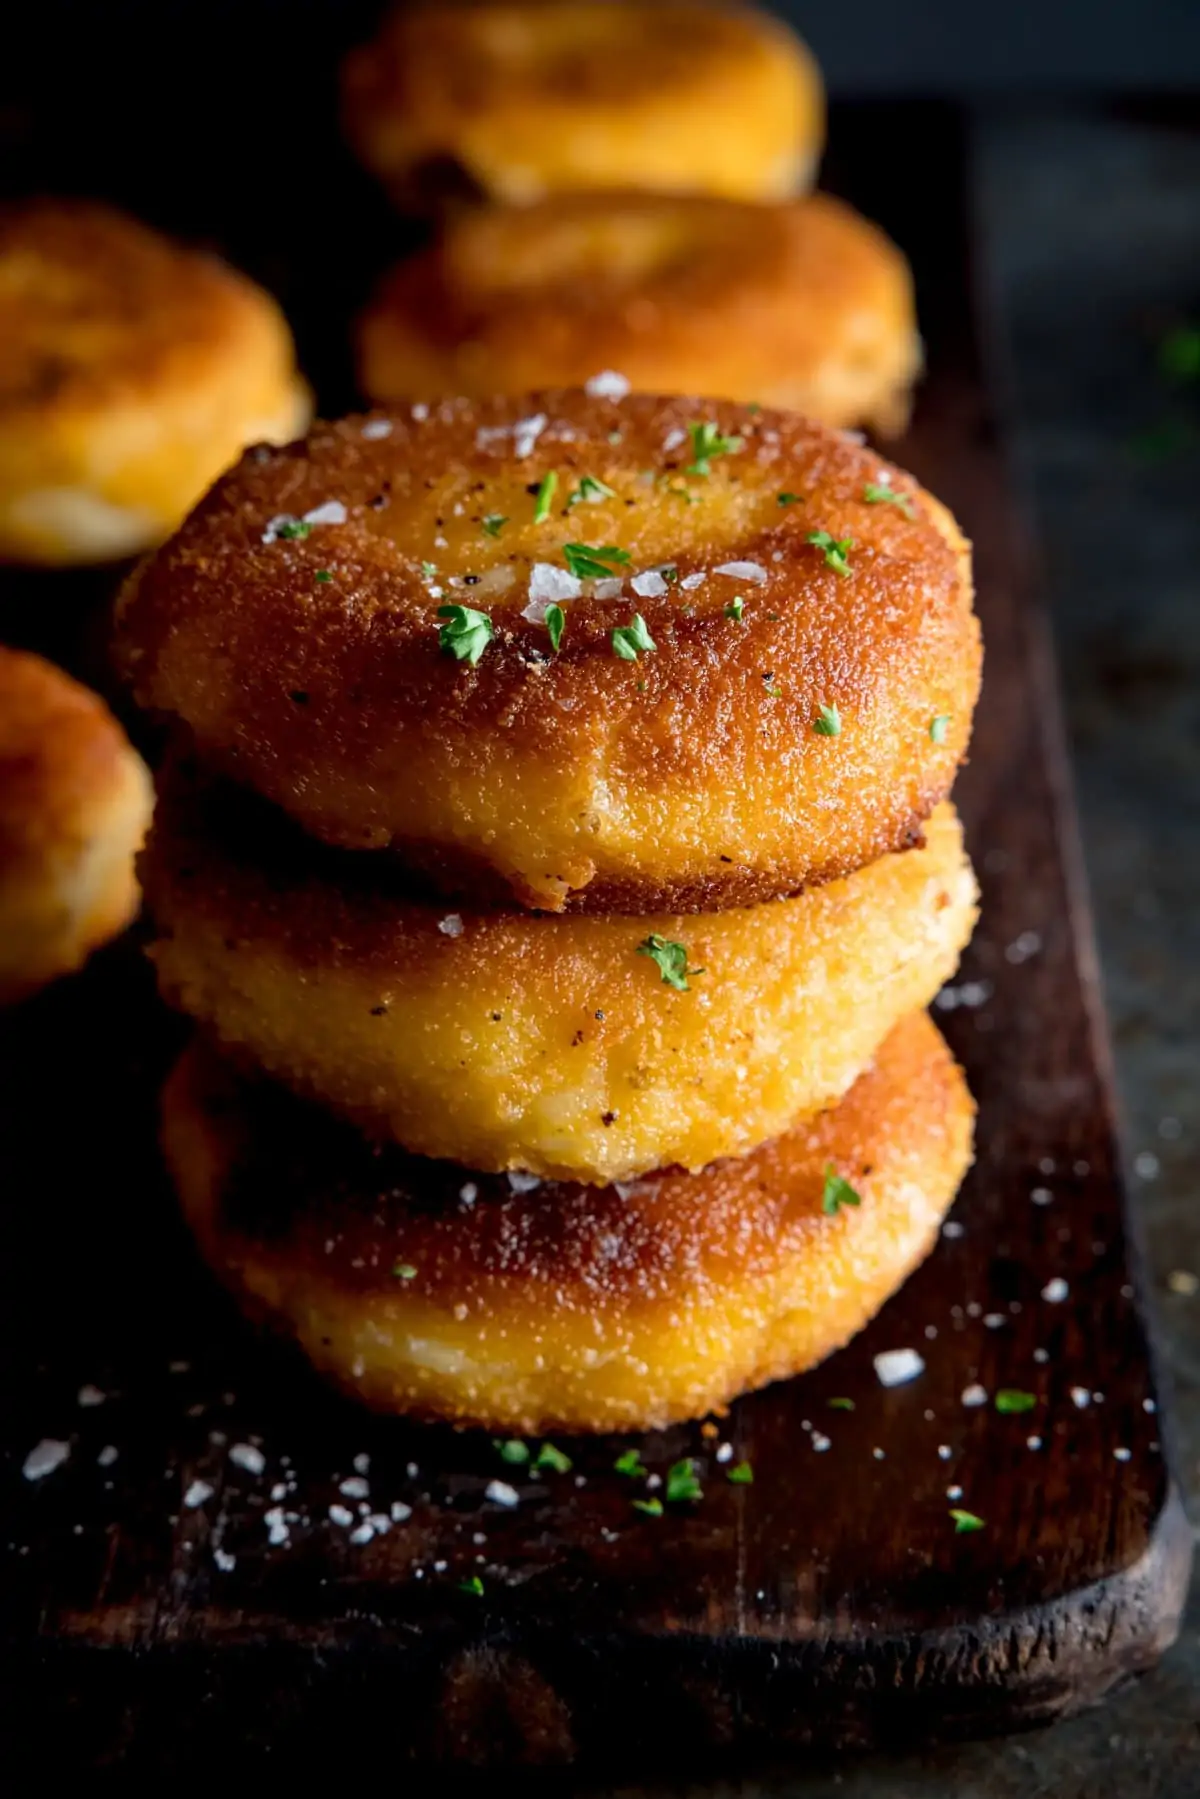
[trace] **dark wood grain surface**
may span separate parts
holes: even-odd
[[[194,1264],[156,1164],[153,1094],[180,1032],[159,1010],[132,942],[0,1023],[3,1215],[0,1581],[7,1660],[3,1725],[13,1755],[184,1770],[239,1755],[346,1770],[429,1759],[490,1768],[504,1762],[638,1772],[812,1746],[910,1742],[1016,1728],[1092,1702],[1152,1660],[1175,1632],[1190,1543],[1167,1472],[1116,1167],[1110,1086],[1046,640],[1032,610],[983,383],[971,304],[961,136],[953,116],[935,109],[870,107],[836,119],[831,179],[890,228],[916,262],[930,366],[913,430],[896,455],[955,509],[973,539],[987,654],[984,698],[959,798],[984,892],[982,926],[939,1017],[979,1100],[978,1158],[936,1254],[857,1343],[814,1374],[741,1401],[711,1439],[689,1426],[641,1442],[648,1465],[697,1456],[706,1497],[659,1520],[632,1513],[612,1441],[567,1444],[574,1470],[530,1478],[500,1462],[491,1443],[369,1419],[328,1396],[291,1360],[252,1337]],[[10,578],[0,596],[0,633],[44,642],[96,669],[98,584]],[[308,344],[341,329],[354,268],[329,285],[293,265],[286,279]],[[919,1349],[926,1371],[909,1385],[885,1391],[871,1357],[899,1346]],[[22,1477],[24,1457],[43,1437],[70,1443],[69,1459],[41,1482]],[[356,1545],[328,1508],[363,1503],[389,1527]],[[755,1466],[753,1486],[730,1486],[713,1451],[724,1440]],[[1002,1386],[1037,1394],[1033,1412],[1003,1417],[991,1401]],[[278,252],[237,227],[231,248],[267,269]],[[984,1530],[958,1536],[948,1512],[957,1503],[986,1519]],[[517,1486],[515,1509],[486,1499],[495,1476]],[[331,409],[347,397],[335,363],[321,397]],[[213,1489],[199,1505],[183,1503],[195,1481]]]

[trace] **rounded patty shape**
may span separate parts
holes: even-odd
[[[697,0],[631,0],[618,6],[595,0],[447,6],[439,2],[395,8],[373,40],[352,52],[343,68],[343,115],[346,133],[362,160],[406,206],[422,208],[480,193],[519,203],[574,189],[619,188],[709,192],[752,200],[787,197],[810,184],[824,139],[824,99],[818,68],[804,45],[780,22],[746,7]]]
[[[860,443],[795,416],[703,402],[560,391],[522,401],[457,402],[317,427],[302,444],[252,451],[217,484],[174,539],[130,577],[119,606],[118,655],[142,703],[181,719],[208,761],[284,807],[313,835],[349,848],[390,848],[455,892],[554,910],[706,910],[763,899],[846,873],[919,838],[921,823],[948,791],[967,745],[981,667],[967,548],[946,510]]]
[[[976,889],[950,804],[934,812],[924,848],[888,856],[849,877],[775,903],[706,915],[536,917],[523,912],[455,911],[407,897],[385,882],[355,877],[365,859],[325,853],[227,792],[191,804],[168,786],[140,869],[160,935],[152,951],[165,998],[204,1024],[225,1047],[384,1140],[477,1167],[602,1182],[677,1163],[693,1169],[748,1149],[842,1096],[899,1018],[929,1002],[954,969],[974,922]]]
[[[843,203],[824,194],[767,207],[705,197],[628,194],[559,196],[531,206],[481,207],[456,215],[432,247],[398,265],[382,282],[359,327],[360,385],[374,402],[519,392],[555,385],[581,385],[600,368],[619,370],[639,392],[707,395],[792,409],[835,426],[870,425],[885,434],[903,429],[921,354],[907,260],[884,234]]]
[[[81,965],[89,953],[128,924],[139,906],[133,861],[149,821],[153,795],[148,771],[102,700],[41,657],[0,647],[0,1003],[11,1002]]]
[[[625,1187],[528,1186],[390,1152],[373,1156],[350,1130],[263,1083],[245,1083],[200,1049],[186,1052],[164,1091],[162,1140],[183,1208],[205,1259],[250,1312],[293,1337],[320,1372],[370,1407],[521,1433],[652,1428],[720,1408],[743,1392],[812,1367],[858,1332],[929,1251],[970,1161],[974,1110],[962,1075],[931,1021],[920,1013],[900,1024],[839,1106],[742,1159],[720,1162],[698,1174],[665,1173]]]
[[[172,243],[130,218],[92,203],[46,200],[0,209],[0,560],[45,564],[102,562],[138,552],[168,536],[212,481],[250,441],[284,441],[304,430],[311,415],[308,391],[296,373],[291,335],[279,309],[264,291],[214,258]]]

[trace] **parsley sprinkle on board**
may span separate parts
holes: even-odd
[[[861,1197],[849,1182],[837,1173],[832,1163],[827,1163],[825,1167],[822,1195],[822,1213],[827,1216],[835,1216],[843,1206],[859,1207],[861,1203]]]
[[[804,541],[823,551],[826,564],[840,576],[847,577],[852,573],[847,554],[854,545],[854,538],[836,539],[827,531],[822,529],[808,533]]]
[[[319,569],[315,572],[314,579],[319,583],[325,584],[333,581],[333,575],[329,570],[325,569]]]
[[[667,1502],[684,1502],[693,1503],[699,1501],[703,1495],[703,1490],[696,1476],[694,1462],[689,1458],[685,1458],[671,1465],[666,1476],[665,1495]]]
[[[460,1591],[475,1597],[482,1597],[484,1593],[484,1587],[481,1578],[477,1575],[473,1575],[457,1583]]]
[[[724,436],[713,421],[697,421],[689,424],[688,429],[691,440],[693,460],[688,466],[687,473],[706,478],[711,473],[711,459],[738,452],[743,447],[743,439],[739,436]]]
[[[645,1499],[634,1499],[631,1503],[633,1509],[651,1517],[660,1517],[664,1514],[662,1501],[655,1497]]]
[[[437,616],[445,620],[439,631],[439,647],[473,667],[477,665],[493,636],[494,630],[490,617],[483,612],[456,604],[438,607]]]
[[[777,503],[780,507],[784,507],[799,503],[802,503],[803,496],[792,492],[785,491],[777,494]]]
[[[597,503],[603,500],[617,497],[616,491],[597,478],[589,475],[584,475],[575,489],[569,494],[567,502],[569,507],[582,503]]]
[[[1035,1394],[1022,1390],[1002,1388],[996,1392],[994,1401],[996,1411],[1001,1414],[1016,1415],[1028,1412],[1036,1407],[1037,1399]]]
[[[289,518],[278,524],[275,528],[275,536],[281,540],[300,540],[308,536],[314,527],[306,520]]]
[[[747,1484],[753,1484],[754,1478],[753,1470],[750,1463],[743,1461],[729,1468],[727,1472],[727,1478],[730,1483],[738,1485]]]
[[[614,654],[621,660],[636,661],[640,652],[656,650],[657,645],[650,635],[641,614],[636,614],[629,625],[614,628],[610,636]]]
[[[829,737],[839,736],[841,732],[840,714],[836,704],[821,704],[811,726],[816,734]]]
[[[540,524],[548,518],[558,483],[557,471],[550,471],[543,478],[537,490],[533,523]]]
[[[855,1410],[855,1402],[849,1398],[840,1396],[830,1397],[827,1402],[828,1408],[851,1412]]]
[[[915,518],[915,512],[911,498],[908,494],[898,491],[883,483],[867,483],[864,488],[863,497],[868,504],[891,504],[911,520]]]
[[[985,1526],[985,1520],[969,1511],[959,1508],[950,1508],[949,1516],[954,1520],[955,1528],[955,1534],[967,1534],[982,1530]]]
[[[534,1471],[548,1470],[560,1474],[570,1473],[573,1465],[572,1459],[550,1442],[543,1442],[533,1463]]]
[[[724,607],[724,616],[736,622],[741,622],[744,614],[744,598],[738,594]]]
[[[417,1270],[413,1265],[398,1261],[393,1266],[391,1271],[393,1278],[402,1281],[410,1281],[416,1278]]]
[[[651,933],[637,948],[637,953],[645,955],[654,961],[660,972],[662,982],[680,992],[689,992],[689,977],[704,973],[704,969],[687,967],[687,950],[685,945],[679,942],[666,939],[656,933]]]
[[[438,572],[437,565],[430,561],[423,560],[420,565],[422,574],[425,579],[430,580],[434,578]]]
[[[622,1453],[613,1464],[614,1471],[623,1476],[630,1478],[644,1478],[648,1472],[637,1449],[631,1449]]]
[[[589,545],[585,543],[574,542],[563,545],[563,553],[569,572],[579,579],[609,579],[619,572],[620,567],[629,563],[631,559],[630,553],[614,545]]]
[[[557,653],[559,649],[565,625],[566,615],[561,605],[551,604],[547,608],[544,620],[551,643],[552,650]]]
[[[523,1465],[528,1462],[530,1453],[528,1446],[524,1441],[517,1439],[502,1440],[496,1439],[495,1446],[502,1460],[509,1465]]]
[[[485,516],[481,522],[481,528],[486,535],[494,539],[498,537],[504,525],[509,521],[507,516],[493,513]]]
[[[929,737],[934,744],[941,745],[946,742],[949,722],[949,715],[939,715],[932,718],[929,725]]]

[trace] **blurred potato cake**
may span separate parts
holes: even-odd
[[[353,1121],[374,1138],[478,1167],[605,1183],[675,1163],[691,1169],[753,1147],[842,1096],[901,1017],[928,1003],[953,970],[975,919],[975,887],[952,806],[942,805],[928,823],[925,847],[882,858],[849,877],[772,904],[690,916],[537,917],[518,911],[451,911],[377,879],[378,859],[319,853],[292,828],[274,828],[265,808],[217,791],[195,794],[176,777],[164,790],[140,872],[159,935],[152,952],[164,997],[207,1027],[223,1047]]]
[[[922,824],[947,793],[968,743],[981,663],[967,546],[946,509],[863,445],[795,415],[688,400],[625,396],[610,382],[518,400],[452,401],[317,427],[302,444],[250,453],[214,487],[177,535],[130,578],[119,606],[117,654],[142,704],[184,725],[201,759],[283,807],[312,835],[342,847],[393,851],[453,893],[535,907],[648,914],[742,906],[849,873],[920,838]]]
[[[897,1026],[840,1105],[740,1159],[719,1162],[695,1175],[668,1170],[619,1189],[530,1184],[366,1147],[350,1129],[263,1082],[244,1081],[199,1047],[184,1054],[163,1094],[163,1146],[188,1220],[206,1261],[251,1313],[295,1339],[318,1370],[371,1407],[522,1433],[650,1428],[719,1408],[740,1393],[813,1366],[856,1333],[929,1251],[971,1158],[973,1107],[960,1071],[929,1018],[917,1013]]]
[[[600,369],[617,369],[638,392],[706,395],[791,409],[834,426],[869,425],[884,435],[903,429],[922,356],[907,260],[882,232],[839,201],[822,194],[771,206],[703,196],[562,194],[532,205],[479,207],[449,220],[436,244],[396,267],[383,281],[359,328],[360,386],[378,403],[522,392],[550,386],[581,386]]]
[[[152,790],[148,771],[101,699],[38,656],[0,647],[0,1003],[11,1003],[82,964],[91,951],[127,926],[139,906],[133,863],[151,814]]]
[[[555,192],[620,188],[705,192],[742,199],[778,199],[808,187],[824,143],[824,103],[820,75],[808,51],[782,23],[752,8],[710,0],[523,0],[477,0],[471,4],[415,4],[388,13],[376,37],[350,54],[342,73],[343,116],[347,135],[361,159],[406,206],[425,209],[446,199],[481,194],[521,204]]]
[[[163,540],[248,442],[285,441],[304,429],[310,416],[309,393],[297,375],[290,332],[275,303],[254,284],[215,259],[169,242],[135,221],[97,204],[47,199],[0,209],[0,560],[39,564],[90,563],[125,557]]]

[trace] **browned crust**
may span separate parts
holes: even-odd
[[[684,399],[599,400],[574,391],[513,400],[444,402],[423,418],[394,417],[386,439],[364,438],[361,418],[317,427],[302,444],[249,453],[126,587],[119,609],[118,655],[142,703],[182,719],[205,758],[286,808],[314,835],[352,848],[389,846],[443,879],[488,864],[521,902],[557,910],[583,890],[596,907],[707,906],[797,890],[812,878],[838,876],[905,842],[948,790],[967,744],[981,665],[966,546],[945,509],[863,445],[796,416]],[[522,618],[530,561],[562,560],[562,543],[616,533],[634,571],[671,560],[681,579],[661,597],[573,600],[560,655],[551,658],[545,626]],[[438,650],[438,605],[476,602],[495,570],[516,584],[489,605],[496,635],[475,669]],[[687,426],[699,418],[744,441],[703,479],[688,476]],[[346,505],[346,522],[317,527],[302,541],[263,543],[264,529],[278,513],[300,515],[333,499]],[[614,657],[610,633],[639,611],[659,648],[632,663]],[[804,539],[812,528],[854,538],[853,575],[842,579]],[[567,511],[561,500],[586,472],[624,490],[618,501]],[[529,489],[556,471],[560,503],[537,527]],[[866,484],[891,479],[914,513],[863,500]],[[514,455],[513,427],[531,416],[547,421],[527,455]],[[840,708],[841,736],[821,737],[812,727],[821,705]],[[757,563],[766,579],[748,582],[712,572],[728,561]],[[495,541],[480,526],[493,510],[513,521]],[[740,625],[724,609],[739,588],[746,596]],[[949,717],[945,741],[931,740],[930,720]],[[799,493],[802,503],[779,506],[778,492]],[[685,592],[688,575],[704,571],[704,585]]]
[[[522,201],[558,189],[628,186],[731,193],[751,200],[780,197],[808,183],[824,136],[824,100],[819,70],[807,49],[782,23],[759,11],[714,0],[660,0],[611,6],[603,0],[560,0],[555,4],[484,0],[468,7],[422,4],[392,8],[373,39],[350,53],[342,72],[343,118],[347,134],[362,159],[407,202],[429,196],[429,172],[453,170],[463,185]]]
[[[514,1192],[507,1181],[389,1152],[373,1155],[345,1128],[266,1085],[247,1085],[197,1049],[183,1057],[163,1096],[165,1143],[190,1223],[209,1262],[253,1310],[300,1337],[323,1371],[368,1403],[492,1427],[596,1429],[696,1414],[764,1381],[800,1371],[852,1336],[927,1251],[970,1158],[972,1104],[961,1074],[932,1023],[921,1013],[900,1024],[839,1107],[752,1153],[691,1175],[667,1170],[617,1191],[549,1182],[532,1192]],[[503,1370],[491,1384],[439,1381],[432,1389],[388,1366],[392,1344],[403,1340],[406,1318],[415,1332],[493,1345]],[[664,1361],[647,1369],[635,1398],[612,1396],[604,1352],[661,1341]],[[578,1368],[555,1390],[555,1363],[539,1374],[534,1359],[557,1347],[569,1356],[583,1341],[596,1349],[594,1390]],[[382,1327],[374,1365],[338,1365],[336,1348],[369,1317]],[[862,1203],[826,1216],[821,1201],[830,1164],[854,1184]],[[505,1382],[524,1394],[529,1375],[537,1375],[537,1412],[515,1412]],[[758,1312],[754,1350],[728,1321]]]
[[[102,699],[38,656],[0,647],[0,1001],[9,1002],[78,965],[92,948],[127,924],[138,904],[133,860],[149,817],[152,796],[147,771]]]
[[[911,279],[904,256],[883,233],[843,203],[825,194],[768,207],[696,195],[557,195],[534,205],[472,208],[449,221],[437,242],[388,273],[359,325],[360,385],[377,402],[526,391],[552,385],[581,385],[601,368],[619,370],[639,392],[707,394],[792,408],[837,426],[858,425],[894,413],[921,363]]]

